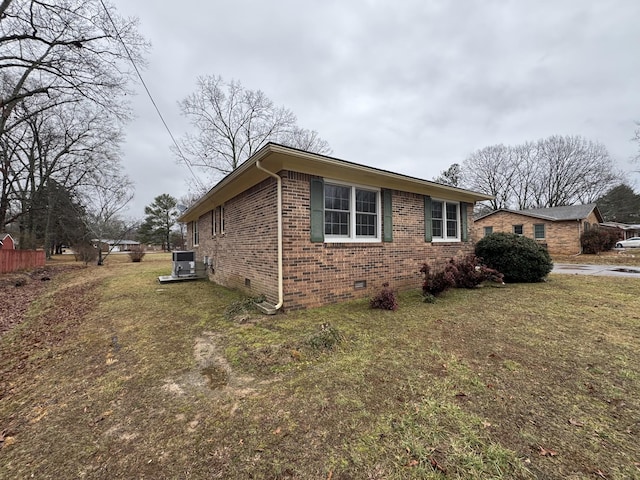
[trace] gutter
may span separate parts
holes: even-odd
[[[260,160],[256,160],[255,164],[258,169],[266,173],[270,176],[276,179],[277,185],[277,219],[278,265],[278,304],[274,306],[264,305],[265,301],[257,306],[267,314],[275,314],[282,306],[284,301],[283,290],[283,253],[282,212],[282,184],[281,177],[275,173],[264,168],[260,165]]]

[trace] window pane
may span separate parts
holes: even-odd
[[[484,236],[487,236],[492,234],[493,232],[493,227],[491,226],[487,226],[489,227],[484,227]]]
[[[513,233],[519,235],[523,235],[523,225],[513,225]]]
[[[545,225],[543,224],[538,224],[534,225],[534,238],[537,239],[544,239],[545,237]]]
[[[375,214],[366,214],[356,213],[356,236],[367,236],[376,237],[377,217]]]
[[[457,238],[457,221],[455,220],[447,220],[447,237],[452,238]]]
[[[432,203],[432,219],[442,219],[443,217],[443,202],[433,200]]]
[[[325,209],[347,211],[349,210],[349,205],[350,187],[325,184]]]
[[[434,219],[432,221],[432,236],[434,237],[438,237],[442,238],[443,237],[443,233],[442,220]]]
[[[446,214],[447,220],[456,220],[457,222],[457,204],[450,203],[446,203]]]
[[[325,235],[330,235],[349,236],[349,212],[329,211],[325,211]]]
[[[369,213],[376,213],[376,204],[377,196],[376,192],[356,189],[356,212]]]
[[[458,234],[458,213],[457,204],[451,203],[446,203],[447,232],[447,238],[457,238]]]

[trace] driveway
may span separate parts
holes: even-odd
[[[571,264],[554,263],[553,269],[551,273],[562,274],[569,274],[605,276],[635,277],[640,279],[640,267],[636,266],[612,265]]]

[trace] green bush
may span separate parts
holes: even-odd
[[[542,281],[554,267],[547,250],[532,239],[514,234],[506,233],[493,233],[480,240],[475,246],[475,254],[480,257],[485,265],[500,272],[504,275],[504,281],[510,283],[528,283]]]
[[[581,235],[580,239],[583,253],[588,254],[597,254],[601,252],[611,250],[615,245],[618,240],[620,240],[620,233],[616,230],[605,228],[593,228],[586,231]]]
[[[343,336],[336,327],[333,326],[329,323],[323,323],[318,331],[309,336],[306,342],[308,346],[315,350],[321,351],[324,350],[333,350],[343,340]]]

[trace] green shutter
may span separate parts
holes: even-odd
[[[461,240],[464,242],[468,241],[469,237],[468,238],[467,204],[465,203],[460,203],[460,207],[461,223],[460,221],[461,229]]]
[[[393,238],[393,227],[392,204],[392,190],[383,190],[383,242],[392,242]]]
[[[432,242],[432,235],[431,202],[431,196],[424,196],[424,208],[425,230],[425,242]]]
[[[311,232],[310,236],[311,242],[324,242],[324,183],[322,179],[312,178],[310,184],[310,188]]]

